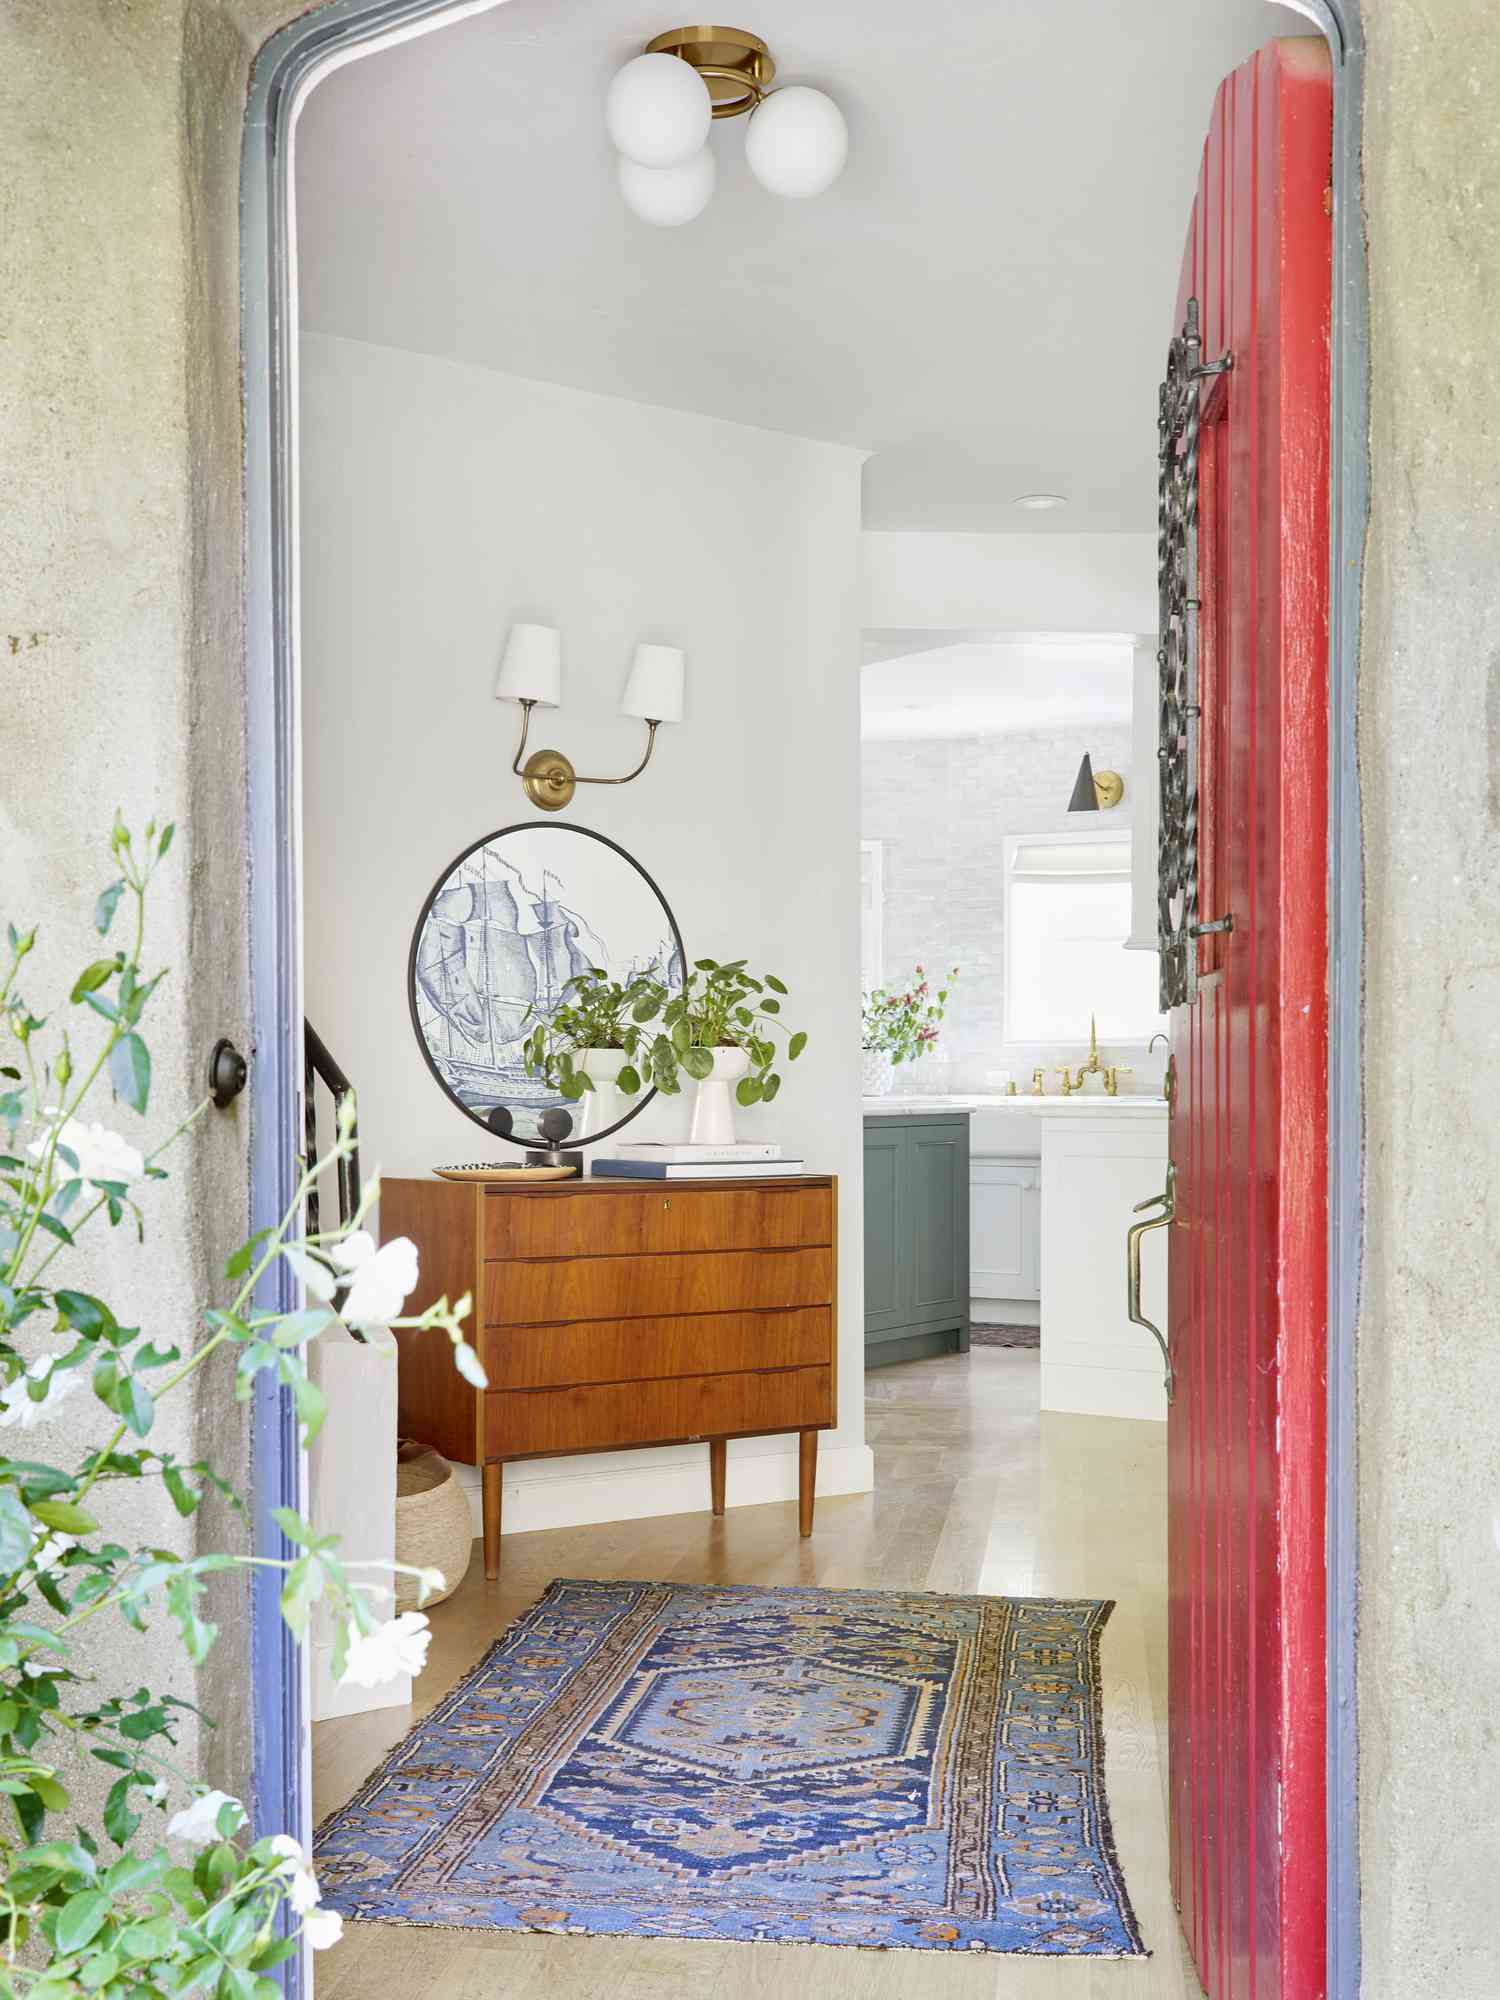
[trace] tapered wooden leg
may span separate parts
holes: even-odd
[[[814,1514],[818,1441],[818,1431],[804,1430],[799,1433],[799,1533],[803,1539],[812,1535]]]
[[[725,1513],[726,1487],[727,1439],[718,1438],[709,1440],[709,1456],[712,1514],[721,1518]]]
[[[492,1581],[498,1579],[500,1562],[503,1463],[498,1460],[484,1463],[482,1471],[482,1511],[485,1577]]]

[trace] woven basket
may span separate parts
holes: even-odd
[[[464,1579],[472,1554],[473,1529],[470,1502],[448,1463],[436,1451],[412,1440],[398,1440],[395,1555],[399,1563],[442,1571],[446,1587],[427,1601],[424,1610],[452,1595]],[[418,1608],[416,1578],[398,1574],[395,1580],[395,1604],[398,1612]]]

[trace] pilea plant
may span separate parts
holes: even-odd
[[[575,1100],[596,1086],[577,1061],[581,1051],[591,1048],[621,1048],[629,1058],[614,1082],[628,1096],[651,1084],[667,1095],[680,1091],[682,1075],[699,1081],[711,1075],[715,1050],[732,1047],[745,1050],[751,1067],[735,1088],[741,1105],[773,1101],[781,1086],[774,1035],[784,1036],[786,1060],[796,1061],[807,1044],[807,1033],[791,1030],[778,1018],[787,987],[776,975],[753,976],[746,960],[723,963],[704,958],[693,963],[683,988],[675,992],[653,978],[641,977],[624,986],[608,982],[606,974],[593,970],[569,983],[568,996],[548,1024],[539,1024],[525,1046],[528,1072],[546,1076],[564,1096]],[[609,1033],[610,1040],[586,1039],[596,1033]]]
[[[180,1768],[176,1737],[186,1703],[145,1686],[101,1684],[102,1645],[79,1646],[85,1628],[116,1616],[138,1631],[165,1616],[192,1662],[202,1662],[220,1637],[204,1603],[211,1575],[257,1564],[282,1572],[281,1614],[300,1640],[319,1599],[335,1617],[335,1672],[365,1685],[422,1667],[429,1635],[421,1611],[386,1619],[376,1607],[391,1594],[367,1571],[290,1509],[277,1515],[292,1552],[283,1558],[232,1550],[181,1556],[160,1545],[126,1546],[110,1523],[121,1488],[156,1489],[164,1515],[192,1516],[207,1504],[227,1531],[243,1503],[210,1463],[187,1463],[152,1440],[160,1409],[207,1371],[223,1371],[225,1392],[246,1400],[263,1374],[287,1386],[307,1437],[324,1421],[324,1398],[307,1373],[307,1344],[332,1324],[336,1286],[347,1323],[445,1328],[461,1372],[482,1386],[484,1374],[461,1329],[470,1301],[441,1302],[415,1320],[397,1317],[416,1276],[416,1250],[404,1239],[378,1248],[361,1225],[378,1181],[347,1233],[303,1234],[305,1198],[320,1174],[353,1146],[347,1119],[327,1160],[307,1163],[287,1213],[229,1258],[222,1295],[193,1325],[126,1326],[104,1299],[64,1282],[65,1266],[90,1226],[125,1227],[144,1240],[146,1200],[173,1143],[207,1107],[207,1098],[153,1149],[83,1115],[90,1098],[108,1088],[129,1117],[148,1115],[153,1067],[142,1023],[162,975],[141,967],[149,884],[172,844],[172,826],[148,825],[140,846],[117,819],[110,843],[113,872],[94,913],[106,949],[75,980],[59,1020],[33,1012],[19,987],[37,932],[8,927],[0,989],[0,1428],[37,1435],[29,1456],[0,1457],[0,1931],[0,1994],[23,2000],[156,2000],[211,1993],[218,2000],[275,2000],[271,1969],[300,1946],[333,1944],[342,1920],[323,1908],[311,1862],[292,1832],[251,1837],[243,1805]],[[72,1773],[92,1759],[114,1774],[96,1824],[73,1805]],[[300,1281],[307,1303],[286,1313],[257,1304],[263,1281],[283,1261]],[[417,1572],[421,1596],[438,1587],[433,1574]],[[126,942],[109,949],[122,910]]]
[[[569,980],[560,1003],[546,1020],[539,1018],[524,1044],[527,1074],[542,1076],[569,1101],[576,1101],[596,1087],[581,1060],[590,1051],[622,1051],[634,1059],[643,1037],[633,1011],[640,1002],[663,989],[644,974],[624,982],[613,980],[603,968],[591,968]],[[620,1071],[616,1086],[631,1095],[641,1090],[641,1076],[631,1062]]]

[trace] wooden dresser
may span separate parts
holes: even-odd
[[[380,1199],[381,1237],[409,1236],[419,1249],[420,1282],[405,1311],[471,1293],[476,1304],[469,1332],[487,1373],[489,1389],[479,1392],[457,1375],[445,1333],[399,1333],[399,1427],[452,1460],[482,1466],[485,1575],[498,1575],[503,1465],[510,1460],[706,1440],[713,1512],[724,1512],[727,1438],[798,1431],[800,1533],[811,1534],[818,1431],[836,1424],[836,1182],[831,1176],[776,1180],[578,1180],[527,1185],[385,1178]]]

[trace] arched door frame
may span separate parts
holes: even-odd
[[[293,143],[297,115],[311,88],[333,67],[505,2],[501,0],[326,0],[267,41],[252,70],[242,160],[242,338],[246,433],[246,599],[252,998],[256,1059],[252,1081],[252,1227],[260,1228],[286,1212],[301,1138],[300,771],[298,737],[296,303]],[[1355,1691],[1356,1523],[1355,1352],[1362,1232],[1362,844],[1355,736],[1363,557],[1368,501],[1368,305],[1360,162],[1364,69],[1360,0],[1287,0],[1327,38],[1334,62],[1332,449],[1330,533],[1330,917],[1328,1443],[1328,1799],[1330,2000],[1355,2000],[1359,1985]],[[304,1667],[280,1620],[274,1572],[259,1571],[252,1610],[256,1821],[263,1830],[309,1830],[310,1792]],[[304,1503],[305,1468],[288,1395],[263,1381],[254,1412],[255,1526],[261,1550],[286,1553],[271,1510]],[[308,1991],[306,1968],[291,1960],[283,1972],[288,1994]]]

